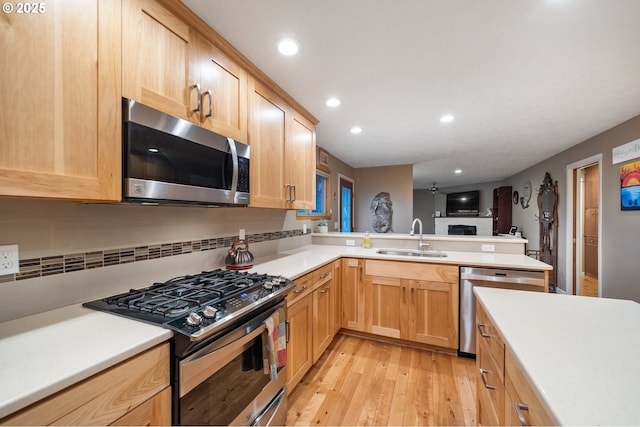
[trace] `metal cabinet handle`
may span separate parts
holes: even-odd
[[[302,292],[307,289],[307,285],[303,285],[301,289],[293,291],[294,294],[298,294]]]
[[[290,339],[290,322],[291,321],[287,320],[285,322],[285,326],[286,332],[285,331],[286,340],[285,338],[286,343],[289,343]]]
[[[212,92],[211,90],[207,90],[206,92],[202,94],[202,97],[207,96],[209,99],[209,109],[208,114],[205,115],[205,117],[211,117],[212,115]]]
[[[286,184],[286,188],[288,192],[287,198],[286,201],[293,201],[292,196],[292,185],[290,184]]]
[[[327,292],[328,290],[329,289],[324,289],[322,290],[318,290],[318,292],[323,294]]]
[[[296,190],[296,186],[294,185],[291,186],[293,190],[293,196],[292,201],[296,201],[297,199]]]
[[[193,112],[199,112],[201,109],[201,92],[200,85],[201,84],[197,83],[192,86],[191,87],[191,88],[195,88],[197,92],[197,105]]]
[[[411,304],[414,304],[414,296],[415,290],[412,286],[411,291]]]
[[[360,278],[361,282],[363,282],[364,281],[363,268],[362,266],[359,266]]]
[[[481,336],[486,338],[490,338],[492,336],[485,332],[483,328],[487,326],[483,323],[478,323],[477,326],[477,328]]]
[[[327,277],[330,273],[328,272],[325,273],[320,276],[320,279],[323,279]]]
[[[406,287],[403,286],[402,289],[402,302],[405,303],[406,303]]]
[[[522,426],[526,426],[528,425],[524,416],[522,413],[523,410],[528,411],[528,405],[524,403],[515,400],[514,404],[517,416],[518,416],[519,421]]]
[[[481,368],[479,369],[481,378],[485,388],[492,390],[496,389],[496,386],[493,385],[488,383],[486,379],[485,374],[487,374],[491,372],[485,369]]]

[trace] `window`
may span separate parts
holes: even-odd
[[[327,173],[317,170],[316,173],[316,184],[315,205],[315,209],[311,210],[298,210],[296,216],[297,219],[331,219],[330,210],[330,191],[331,193],[330,177]]]

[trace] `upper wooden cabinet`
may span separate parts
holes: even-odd
[[[248,98],[247,77],[246,71],[233,61],[220,50],[198,33],[192,30],[190,39],[189,88],[189,105],[192,107],[189,112],[192,121],[221,134],[242,142],[248,143],[247,128],[248,124],[247,113],[248,108],[247,103]]]
[[[295,111],[291,111],[289,115],[289,134],[285,136],[285,165],[286,169],[285,184],[291,186],[288,191],[294,193],[288,198],[287,209],[315,209],[315,176],[316,153],[315,126]]]
[[[109,201],[120,200],[121,164],[120,48],[121,32],[121,2],[116,0],[70,1],[46,1],[46,12],[38,14],[4,14],[1,23],[0,54],[3,66],[0,103],[0,196]]]
[[[186,120],[190,120],[190,110],[196,106],[189,106],[189,82],[188,78],[190,27],[154,0],[125,0],[123,4],[122,65],[124,70],[122,82],[122,96],[135,100],[164,112]]]
[[[315,126],[295,111],[271,89],[255,79],[249,79],[249,142],[251,149],[251,207],[259,207],[297,209],[312,209],[315,205]]]

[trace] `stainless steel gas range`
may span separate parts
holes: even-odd
[[[172,346],[172,422],[176,425],[284,425],[286,420],[286,355],[286,350],[274,348],[275,344],[285,342],[287,330],[285,297],[295,286],[294,282],[279,276],[218,269],[191,276],[186,276],[83,304],[87,307],[163,326],[175,331]]]

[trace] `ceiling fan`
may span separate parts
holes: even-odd
[[[436,183],[433,183],[431,187],[427,188],[427,192],[428,191],[432,194],[436,194],[440,193],[440,189],[436,186]]]

